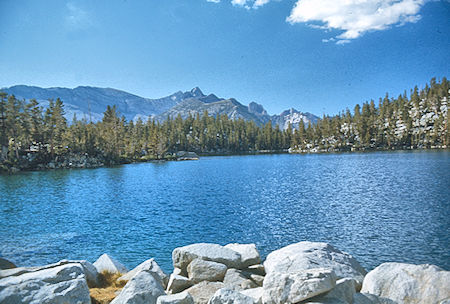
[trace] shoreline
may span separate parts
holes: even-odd
[[[427,148],[375,149],[347,150],[335,150],[331,151],[319,150],[318,151],[306,150],[301,151],[297,150],[265,150],[255,151],[233,152],[208,152],[198,153],[198,157],[184,158],[178,158],[173,155],[169,157],[158,159],[124,160],[107,164],[104,163],[104,157],[93,157],[76,154],[72,154],[60,156],[62,158],[70,158],[71,156],[80,157],[86,157],[89,161],[83,164],[69,162],[68,164],[63,162],[62,164],[57,161],[44,162],[36,164],[32,167],[26,167],[18,168],[15,166],[9,166],[4,164],[0,164],[0,174],[5,175],[5,174],[9,175],[22,172],[48,171],[62,169],[86,169],[107,168],[130,164],[147,163],[155,163],[171,161],[180,161],[197,160],[201,157],[230,156],[265,155],[294,154],[302,155],[319,154],[342,154],[365,153],[385,152],[408,151],[441,151],[450,150],[450,147],[430,147],[432,148]]]
[[[265,155],[294,154],[302,155],[319,154],[343,154],[386,152],[407,151],[441,151],[450,150],[450,147],[442,146],[444,147],[416,148],[407,147],[398,149],[397,148],[387,149],[364,149],[342,150],[264,150],[254,151],[232,152],[220,151],[222,152],[201,152],[197,153],[193,152],[195,156],[185,158],[176,156],[176,153],[161,159],[145,159],[129,160],[125,159],[120,161],[107,161],[101,156],[90,156],[79,154],[70,154],[58,156],[53,160],[46,162],[42,162],[31,164],[27,164],[21,167],[16,165],[12,165],[3,163],[0,164],[0,175],[9,175],[22,172],[48,171],[62,169],[86,169],[107,168],[130,164],[147,163],[155,163],[171,161],[180,161],[197,160],[201,157],[230,156]],[[74,161],[69,161],[74,158],[79,159],[84,159],[84,162]],[[63,159],[63,161],[57,159]]]

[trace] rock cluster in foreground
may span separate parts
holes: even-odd
[[[174,271],[169,275],[165,274],[154,259],[147,260],[130,271],[119,262],[106,254],[102,255],[94,264],[84,261],[64,261],[40,267],[25,267],[13,268],[13,264],[2,259],[0,274],[0,303],[66,303],[70,304],[91,303],[89,288],[99,287],[104,272],[123,274],[118,280],[127,282],[111,303],[116,304],[232,304],[283,304],[306,303],[341,304],[450,303],[450,272],[433,265],[417,265],[398,263],[384,263],[368,273],[361,266],[350,254],[341,251],[326,243],[302,242],[284,247],[269,254],[263,264],[255,244],[230,244],[223,246],[215,244],[200,243],[177,248],[172,253]]]

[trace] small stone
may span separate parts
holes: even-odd
[[[262,287],[263,286],[264,276],[254,274],[250,274],[250,278],[258,287]]]
[[[175,267],[173,271],[173,274],[180,275],[182,274],[182,270],[179,268]]]
[[[245,295],[237,291],[229,289],[223,288],[215,292],[215,293],[209,301],[208,304],[254,304],[254,302],[253,298]]]
[[[244,271],[252,273],[258,275],[263,276],[267,275],[266,274],[264,266],[265,265],[259,264],[255,265],[252,265],[245,269],[244,270]]]
[[[2,270],[16,268],[16,265],[13,263],[5,259],[1,258],[0,259],[0,270]]]

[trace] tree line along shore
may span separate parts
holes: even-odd
[[[376,102],[372,100],[361,105],[357,104],[351,112],[349,108],[334,116],[325,115],[314,124],[299,123],[299,127],[282,130],[270,122],[264,125],[258,125],[254,122],[241,119],[232,120],[227,115],[209,116],[207,112],[190,115],[184,120],[180,116],[167,118],[163,123],[152,120],[127,121],[113,106],[107,106],[101,121],[94,123],[84,117],[80,119],[74,116],[70,124],[64,116],[64,104],[60,99],[50,100],[48,108],[44,108],[35,100],[19,100],[15,96],[0,92],[0,171],[9,171],[79,167],[95,167],[141,161],[177,159],[176,153],[180,151],[190,151],[206,155],[250,153],[261,151],[288,151],[293,153],[328,152],[445,148],[449,147],[450,137],[448,130],[449,113],[448,108],[450,84],[445,77],[438,81],[434,78],[420,90],[416,87],[394,99],[387,94]]]

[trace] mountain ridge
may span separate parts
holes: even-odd
[[[70,122],[75,115],[79,118],[85,118],[92,122],[100,121],[107,106],[116,106],[118,112],[128,120],[136,120],[140,118],[144,120],[153,119],[161,122],[169,117],[174,118],[180,115],[183,119],[191,115],[202,114],[207,110],[209,115],[213,116],[226,114],[231,119],[253,120],[259,126],[271,121],[274,126],[278,124],[280,128],[287,129],[290,121],[292,127],[297,127],[300,119],[307,125],[317,123],[318,117],[308,112],[304,113],[294,109],[287,110],[278,115],[269,115],[262,105],[252,101],[247,107],[234,98],[221,98],[212,93],[206,95],[199,87],[195,87],[189,91],[179,91],[167,96],[153,99],[142,97],[138,95],[114,88],[104,88],[89,86],[78,86],[74,88],[56,87],[44,88],[36,86],[17,85],[6,88],[1,88],[0,90],[19,99],[29,100],[35,98],[45,109],[48,105],[48,99],[60,98],[65,106],[66,117]]]

